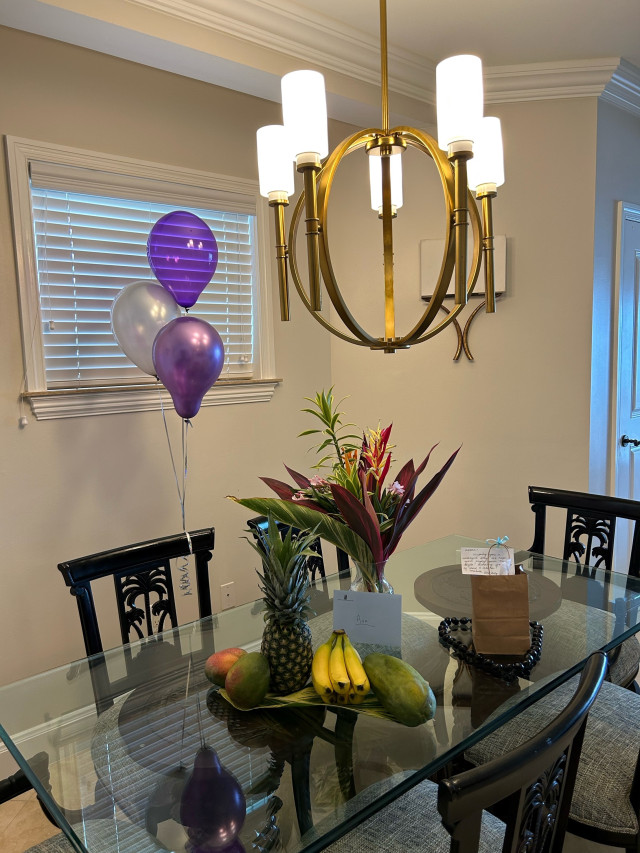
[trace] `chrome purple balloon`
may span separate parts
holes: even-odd
[[[203,746],[198,751],[195,758],[193,771],[186,783],[181,796],[180,821],[186,827],[189,840],[189,850],[195,853],[212,853],[223,850],[232,853],[242,850],[242,846],[237,840],[237,836],[244,823],[246,812],[246,801],[241,787],[237,779],[221,765],[216,753],[211,747]]]
[[[158,332],[153,345],[153,361],[157,376],[170,393],[177,412],[182,418],[189,419],[197,414],[204,396],[217,380],[222,370],[224,362],[224,345],[216,329],[205,321],[191,316],[184,316],[172,320]]]
[[[173,211],[160,218],[151,229],[147,243],[147,253],[149,264],[159,282],[171,293],[178,304],[186,308],[193,306],[213,276],[218,262],[218,248],[216,240],[209,226],[196,215],[186,211]]]

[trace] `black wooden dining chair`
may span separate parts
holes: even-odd
[[[375,811],[375,801],[379,795],[374,785],[345,806],[348,817],[368,806],[373,815],[326,849],[332,853],[353,853],[365,849],[370,853],[455,853],[534,851],[538,853],[561,853],[588,713],[602,684],[606,667],[606,656],[598,651],[589,658],[577,688],[557,714],[539,733],[488,763],[454,775],[436,784],[428,780],[417,785],[385,807]],[[501,819],[489,812],[489,808],[501,814]],[[501,729],[494,734],[499,740]]]
[[[132,641],[151,636],[178,625],[171,565],[172,560],[193,554],[195,562],[196,589],[200,619],[212,615],[208,564],[211,559],[215,541],[214,528],[206,528],[191,532],[188,536],[184,533],[117,548],[59,563],[58,568],[77,603],[87,656],[95,655],[103,651],[103,647],[92,589],[92,582],[109,576],[113,577],[122,644],[126,645]]]
[[[618,685],[605,681],[591,710],[586,728],[567,828],[570,833],[608,847],[622,848],[629,853],[640,852],[640,696]],[[521,745],[530,735],[548,724],[565,704],[576,684],[575,678],[555,690],[468,750],[464,757],[474,765],[492,762],[507,750]]]
[[[562,557],[566,564],[562,580],[563,598],[570,599],[573,595],[584,596],[586,588],[584,582],[580,581],[578,590],[571,591],[572,580],[571,573],[592,578],[594,582],[589,588],[589,595],[593,594],[597,574],[603,571],[605,579],[613,568],[616,524],[620,519],[633,521],[632,545],[628,564],[615,569],[635,578],[640,577],[640,502],[608,496],[533,486],[529,486],[529,501],[535,516],[534,539],[529,550],[534,553]],[[636,690],[636,678],[640,665],[640,644],[635,636],[617,647],[610,656],[609,679],[615,683]],[[563,540],[555,547],[549,544],[547,534],[547,508],[563,510],[565,515]],[[596,605],[607,610],[609,590],[606,582],[601,584],[601,600]],[[626,613],[615,614],[615,602],[613,618],[625,619]]]

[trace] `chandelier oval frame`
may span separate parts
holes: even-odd
[[[401,126],[386,132],[372,128],[360,131],[342,141],[326,159],[317,176],[319,264],[327,294],[338,315],[351,335],[334,325],[319,312],[314,310],[299,273],[296,248],[298,231],[305,202],[305,190],[301,192],[294,209],[290,225],[288,242],[290,271],[297,291],[306,308],[318,322],[334,335],[349,343],[389,352],[419,344],[434,336],[455,320],[464,304],[452,306],[442,319],[436,322],[453,275],[455,263],[454,214],[455,199],[453,170],[450,161],[432,136],[414,128]],[[347,155],[381,138],[393,137],[429,156],[434,163],[440,178],[446,209],[446,227],[443,256],[436,286],[421,318],[407,334],[390,338],[373,336],[362,327],[351,313],[340,290],[332,265],[329,248],[328,212],[330,195],[337,169]],[[480,215],[473,194],[467,188],[467,205],[473,237],[473,250],[470,270],[466,284],[467,296],[473,292],[481,265],[483,244]]]

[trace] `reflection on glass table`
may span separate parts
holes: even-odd
[[[356,708],[321,705],[240,712],[227,703],[204,676],[204,662],[213,651],[235,646],[258,650],[264,622],[261,603],[244,605],[128,647],[131,668],[127,671],[122,648],[0,688],[0,734],[78,853],[214,850],[234,828],[201,807],[215,787],[233,798],[238,793],[224,772],[237,778],[246,815],[238,839],[244,850],[318,851],[420,781],[435,774],[489,732],[493,731],[580,669],[591,651],[614,649],[639,629],[640,581],[596,572],[582,577],[563,561],[519,553],[529,578],[530,612],[544,627],[543,655],[528,677],[507,682],[470,665],[439,642],[438,625],[444,617],[470,615],[470,581],[460,573],[459,548],[483,543],[452,536],[396,554],[387,566],[389,580],[402,599],[402,650],[393,650],[428,679],[438,702],[434,719],[413,729]],[[309,619],[315,647],[326,640],[332,629],[331,611]],[[42,750],[49,756],[50,779],[27,760]],[[326,595],[339,588],[338,576],[326,578]],[[123,686],[122,673],[132,671],[132,682]],[[361,796],[374,785],[375,798]],[[233,817],[237,804],[224,812]]]

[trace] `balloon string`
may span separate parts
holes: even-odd
[[[185,507],[187,471],[188,464],[187,457],[187,439],[186,426],[192,426],[191,421],[183,418],[182,425],[182,452],[183,458],[182,481],[182,489],[180,484],[170,439],[160,385],[158,385],[160,404],[174,478],[175,479],[181,513],[183,531],[187,539],[189,550],[189,554],[193,554],[192,542],[189,534],[186,529],[186,516]],[[180,562],[177,567],[180,574],[179,587],[185,596],[192,594],[189,573],[189,560],[186,556],[179,558]]]

